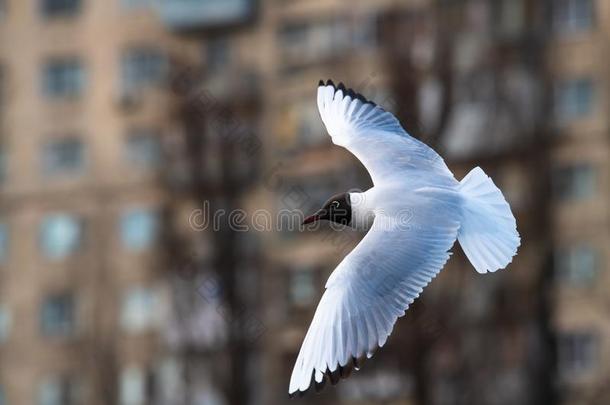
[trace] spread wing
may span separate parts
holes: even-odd
[[[330,277],[300,351],[290,381],[289,394],[301,393],[309,388],[313,378],[317,387],[326,381],[326,376],[335,384],[340,377],[346,377],[353,366],[358,367],[358,361],[364,357],[371,357],[375,349],[384,345],[398,317],[402,316],[423,289],[438,273],[449,258],[449,250],[456,239],[459,223],[455,215],[434,215],[446,205],[435,204],[432,200],[422,205],[409,221],[401,221],[377,214],[372,227],[362,241],[339,265]]]
[[[401,126],[396,117],[352,90],[346,88],[341,84],[337,87],[330,80],[325,84],[320,80],[317,96],[318,108],[322,119],[334,143],[347,149],[359,159],[367,169],[375,185],[396,179],[403,181],[432,173],[441,175],[435,177],[435,183],[438,184],[438,177],[445,178],[447,182],[455,182],[453,176],[440,156],[431,148],[409,135]]]

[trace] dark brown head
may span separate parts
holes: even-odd
[[[323,207],[314,214],[304,219],[303,224],[307,224],[322,220],[326,220],[343,225],[349,225],[351,222],[352,211],[350,201],[349,193],[340,193],[330,198],[323,206]]]

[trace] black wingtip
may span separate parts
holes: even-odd
[[[335,92],[339,90],[343,92],[344,96],[349,96],[353,99],[359,99],[362,103],[369,104],[375,107],[378,105],[375,102],[368,99],[361,94],[357,92],[352,89],[345,86],[343,82],[339,82],[336,86],[330,78],[325,82],[320,79],[318,86],[334,86]]]
[[[289,393],[288,395],[290,399],[297,398],[302,398],[305,394],[305,392],[303,391],[298,390],[292,393]]]

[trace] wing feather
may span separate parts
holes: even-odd
[[[334,143],[347,149],[352,153],[365,165],[375,185],[395,179],[398,175],[402,181],[418,172],[435,172],[442,175],[448,183],[455,184],[456,182],[443,160],[434,150],[409,135],[401,126],[396,117],[352,90],[347,89],[341,84],[337,87],[330,80],[325,83],[321,81],[318,90],[318,108],[322,119]]]
[[[408,228],[389,221],[376,218],[372,227],[360,244],[341,262],[330,277],[324,294],[319,304],[298,356],[291,379],[289,394],[307,390],[310,386],[312,379],[317,382],[321,373],[332,379],[334,370],[349,367],[351,360],[360,365],[356,360],[371,357],[376,349],[385,344],[397,319],[401,317],[426,286],[440,271],[450,256],[449,251],[456,239],[459,223],[457,216],[448,216],[446,220],[425,225],[426,217],[439,210],[439,202],[431,199],[424,202],[425,210],[420,218],[415,218]]]

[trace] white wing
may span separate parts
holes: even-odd
[[[441,269],[449,258],[449,250],[456,239],[459,223],[454,204],[424,194],[421,198],[421,206],[416,207],[411,220],[406,223],[393,218],[379,215],[375,218],[374,224],[360,244],[341,262],[330,277],[300,351],[291,377],[289,393],[303,392],[310,387],[312,376],[317,384],[323,384],[327,375],[333,383],[348,372],[352,365],[358,366],[358,360],[364,356],[371,357],[375,349],[384,345],[398,317],[403,315],[409,306]]]
[[[334,143],[348,149],[365,165],[375,185],[387,188],[390,183],[402,184],[402,188],[418,194],[410,203],[413,215],[407,223],[391,215],[396,210],[388,210],[385,215],[377,214],[373,225],[363,240],[339,265],[330,277],[300,351],[291,377],[289,393],[303,392],[309,388],[313,379],[318,384],[322,384],[328,375],[333,383],[343,376],[365,356],[370,357],[375,349],[384,345],[396,321],[441,269],[449,258],[449,251],[456,239],[459,226],[459,211],[453,193],[458,184],[440,156],[426,145],[411,137],[403,130],[395,117],[351,90],[347,90],[340,84],[337,88],[330,81],[318,87],[318,107],[323,121]],[[434,192],[440,189],[448,192]]]
[[[434,176],[436,185],[456,185],[456,181],[441,157],[431,148],[407,134],[393,115],[352,90],[348,90],[341,84],[336,88],[330,79],[326,84],[320,81],[317,97],[318,108],[322,119],[334,143],[347,149],[359,159],[367,169],[375,185],[394,180],[405,181],[434,173],[441,176]]]

